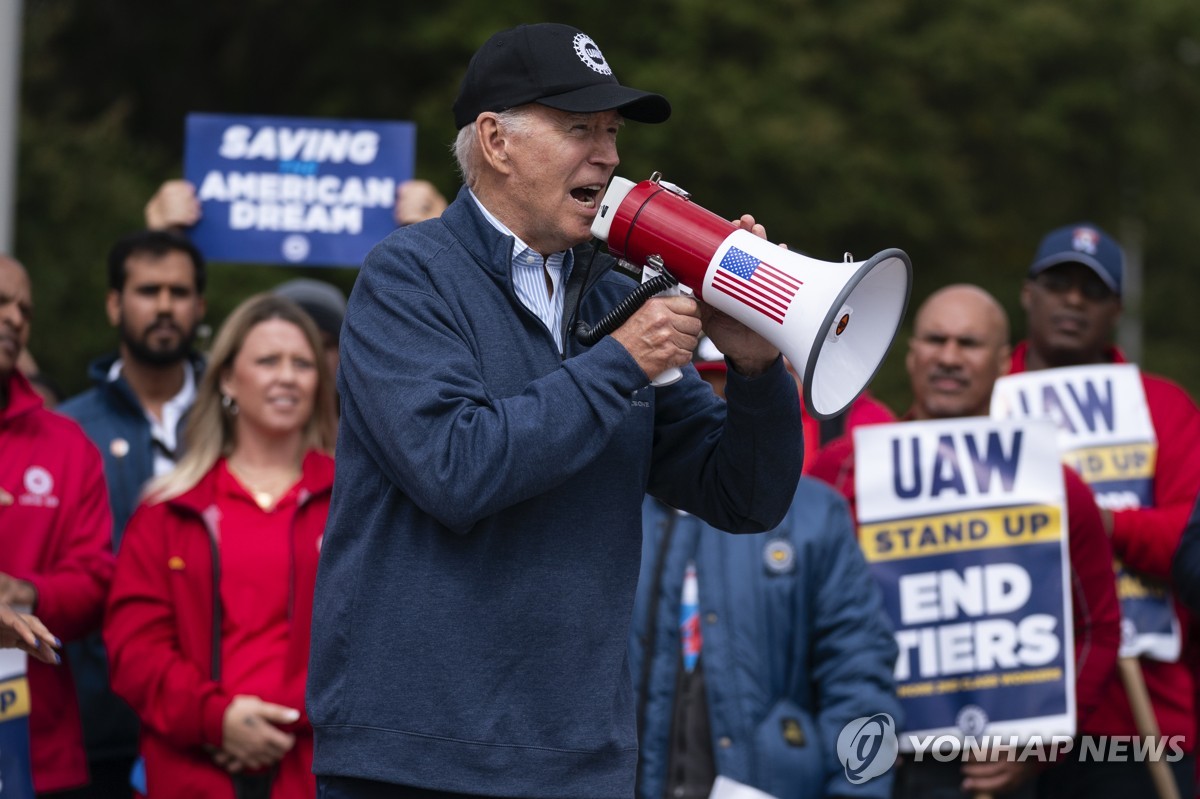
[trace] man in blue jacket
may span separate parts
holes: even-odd
[[[109,250],[106,312],[120,339],[118,352],[97,359],[88,367],[93,387],[61,404],[56,410],[75,419],[102,454],[113,518],[112,541],[114,552],[119,548],[124,529],[147,480],[174,467],[184,425],[204,364],[192,346],[205,311],[206,264],[200,251],[186,238],[173,232],[144,230],[124,236]],[[90,797],[130,796],[130,770],[138,751],[138,719],[131,709],[109,689],[106,654],[99,633],[67,646],[80,701],[92,781],[85,794]]]
[[[644,502],[642,563],[630,637],[630,662],[638,703],[639,754],[637,799],[706,799],[718,775],[782,799],[848,796],[886,798],[892,787],[891,771],[868,781],[850,782],[837,750],[839,733],[849,722],[882,713],[901,718],[892,675],[897,650],[876,583],[868,574],[845,500],[822,482],[802,477],[787,517],[773,531],[736,537],[720,533],[697,518],[650,497]],[[724,378],[723,360],[700,361],[701,375]]]
[[[664,97],[622,86],[592,38],[566,25],[538,23],[497,33],[473,56],[453,110],[460,131],[455,151],[467,185],[440,217],[398,229],[371,252],[350,296],[341,342],[341,409],[336,480],[317,581],[307,709],[315,731],[315,769],[322,798],[473,796],[626,799],[633,793],[637,746],[626,639],[640,559],[642,498],[648,491],[731,532],[772,529],[787,511],[802,465],[798,395],[775,347],[729,317],[713,317],[690,297],[654,298],[591,348],[565,334],[574,317],[595,322],[631,293],[633,281],[610,270],[615,262],[586,245],[601,196],[617,165],[616,133],[625,119],[661,123],[671,110]],[[688,364],[703,325],[730,359],[728,406],[716,398]],[[687,367],[683,380],[662,389],[648,384],[669,367]]]

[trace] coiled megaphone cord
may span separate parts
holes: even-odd
[[[620,302],[597,323],[593,327],[581,320],[576,323],[574,333],[577,340],[585,346],[592,346],[602,338],[618,328],[643,306],[647,300],[661,292],[678,284],[677,279],[665,272],[639,285],[633,292]]]

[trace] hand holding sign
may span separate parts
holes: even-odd
[[[176,179],[164,182],[148,202],[144,209],[146,228],[152,230],[161,230],[173,228],[187,228],[196,224],[201,216],[201,207],[196,195],[195,187],[189,181]]]
[[[184,174],[194,187],[203,212],[190,234],[209,260],[304,265],[359,266],[369,249],[393,231],[397,183],[412,177],[415,154],[415,125],[405,122],[192,114],[188,116]]]
[[[447,206],[445,198],[430,181],[413,179],[404,181],[397,186],[394,216],[396,223],[401,226],[412,224],[440,216]]]

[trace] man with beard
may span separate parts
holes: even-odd
[[[191,349],[198,326],[204,315],[205,262],[199,250],[186,238],[171,231],[147,230],[128,235],[113,245],[108,258],[109,289],[105,305],[110,323],[118,330],[119,352],[97,359],[88,369],[95,386],[59,406],[59,411],[77,420],[102,453],[113,517],[112,540],[114,552],[118,549],[126,523],[147,480],[174,467],[185,417],[192,403],[203,366],[202,358]],[[109,690],[106,656],[98,634],[69,648],[82,708],[92,783],[87,796],[130,796],[129,775],[138,750],[138,723],[135,714]]]

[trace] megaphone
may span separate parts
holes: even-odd
[[[692,202],[688,193],[656,174],[637,184],[614,175],[604,195],[590,232],[605,243],[613,256],[643,268],[646,275],[662,270],[711,306],[731,316],[767,339],[782,352],[801,376],[805,405],[818,420],[834,417],[848,408],[876,374],[899,328],[911,291],[911,262],[900,249],[886,249],[865,261],[825,262],[786,250],[738,227]]]

